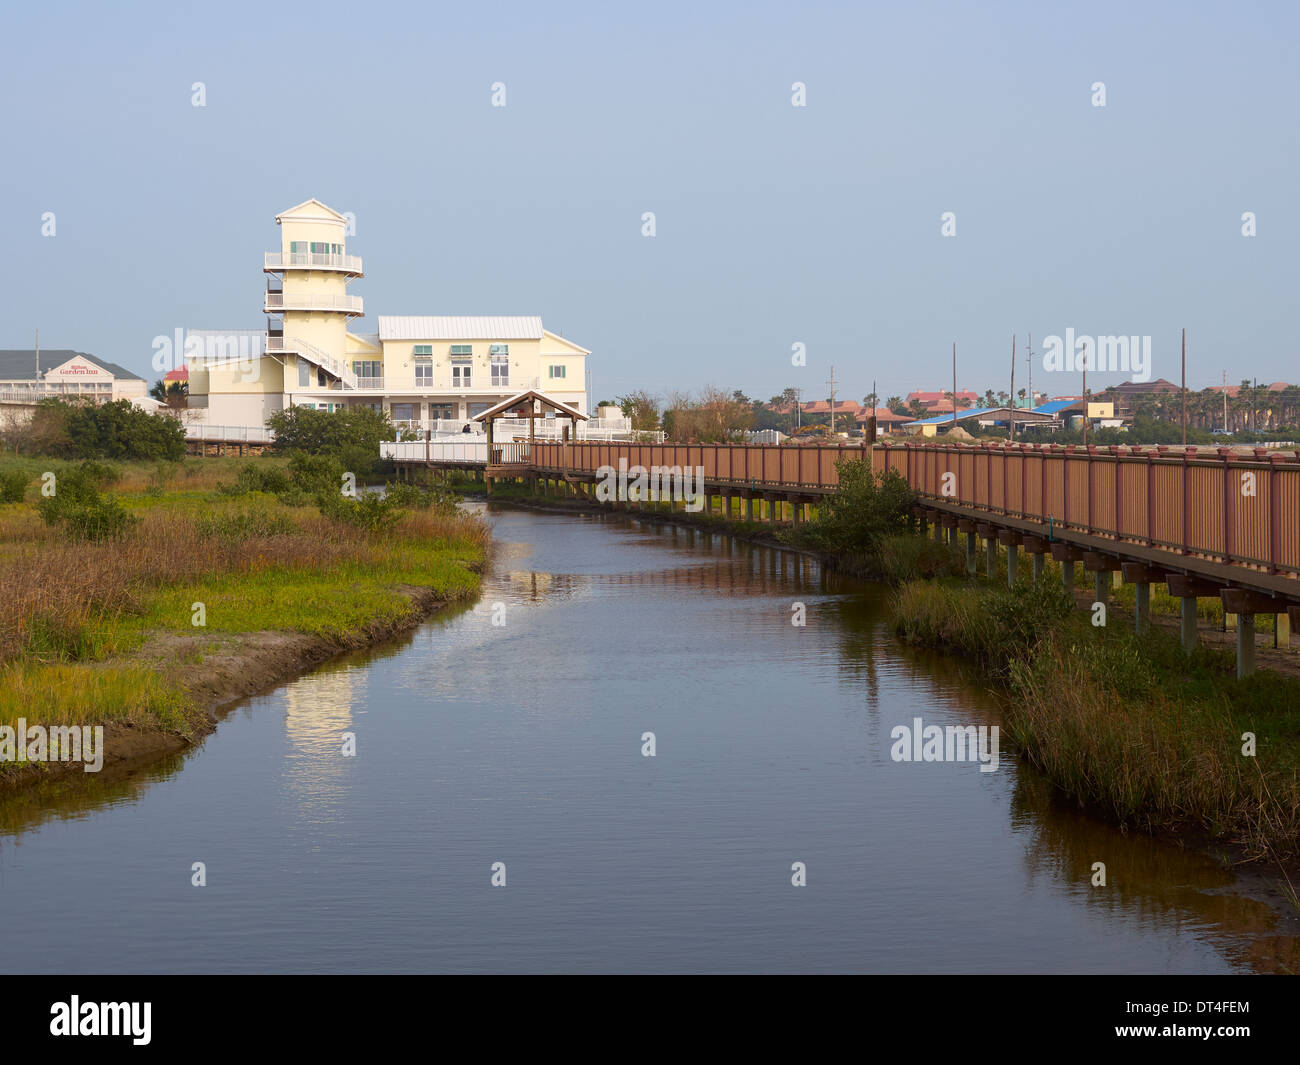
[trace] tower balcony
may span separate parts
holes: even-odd
[[[290,292],[267,291],[264,296],[264,312],[270,314],[279,314],[285,311],[307,311],[338,312],[351,316],[364,316],[362,297],[348,294],[301,294]]]
[[[362,257],[352,255],[303,252],[271,252],[264,255],[264,273],[278,273],[288,270],[306,270],[339,272],[351,277],[363,277]]]

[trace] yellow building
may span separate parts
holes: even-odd
[[[330,410],[360,405],[386,409],[394,420],[448,430],[522,389],[536,388],[587,414],[586,358],[591,352],[545,329],[537,316],[378,316],[376,333],[361,332],[354,323],[365,315],[362,297],[348,291],[349,282],[364,277],[361,259],[346,249],[347,218],[313,198],[276,216],[281,232],[281,251],[266,253],[263,268],[268,278],[263,310],[269,316],[266,334],[249,343],[248,331],[192,330],[186,347],[191,407],[207,408],[204,420],[210,425],[261,426],[269,414],[294,404]]]

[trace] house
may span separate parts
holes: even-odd
[[[61,349],[0,350],[0,403],[33,407],[40,398],[50,397],[90,399],[97,402],[136,398],[146,395],[147,387],[144,379],[117,364],[87,353]]]
[[[295,404],[329,410],[366,406],[387,411],[394,421],[457,427],[522,389],[539,388],[575,409],[587,414],[586,359],[590,351],[545,328],[538,315],[447,315],[377,316],[375,332],[361,332],[354,324],[366,314],[362,296],[349,292],[349,284],[364,277],[362,259],[346,249],[348,218],[314,198],[278,214],[282,249],[264,254],[266,330],[190,330],[184,345],[191,407],[203,410],[202,419],[212,425],[261,426],[269,414]]]
[[[1013,416],[1018,426],[1038,424],[1054,427],[1059,424],[1055,415],[1041,410],[1030,410],[1002,406],[987,408],[974,408],[957,411],[955,421],[952,412],[924,419],[906,420],[902,428],[920,432],[923,436],[932,437],[963,422],[974,423],[982,427],[1006,426]]]
[[[916,402],[926,409],[937,413],[942,409],[952,412],[951,390],[941,390],[939,391],[914,391],[908,394],[904,401],[905,405]],[[981,398],[978,393],[968,390],[960,390],[956,394],[959,409],[975,407],[979,403]]]
[[[907,415],[897,414],[885,407],[879,407],[874,409],[863,407],[858,412],[855,419],[859,427],[865,427],[869,417],[875,414],[878,432],[891,432],[913,420]]]

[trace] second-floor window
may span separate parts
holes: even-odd
[[[472,374],[472,363],[468,358],[462,359],[454,358],[451,363],[453,388],[471,388]]]
[[[354,374],[360,379],[375,379],[383,377],[382,368],[382,361],[354,361],[352,365]]]
[[[567,367],[563,365],[550,365],[548,368],[548,379],[565,379]]]
[[[433,369],[431,360],[417,360],[415,363],[415,383],[417,387],[426,388],[431,388],[433,381]]]
[[[310,387],[310,364],[300,356],[297,360],[298,372],[298,383],[300,387]]]
[[[489,349],[491,376],[491,383],[493,387],[507,387],[509,383],[509,359],[508,344],[492,344]]]

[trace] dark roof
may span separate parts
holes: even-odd
[[[40,372],[45,374],[73,358],[79,356],[119,378],[141,380],[140,376],[119,365],[90,354],[66,349],[42,349],[40,353]],[[34,369],[36,361],[36,349],[21,350],[0,350],[0,380],[34,379]]]
[[[1141,394],[1157,392],[1177,392],[1181,390],[1179,386],[1165,379],[1161,378],[1153,381],[1139,382],[1130,381],[1107,387],[1104,391],[1113,391],[1122,395]]]

